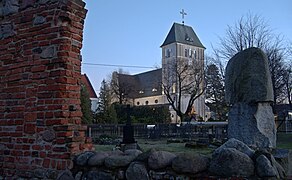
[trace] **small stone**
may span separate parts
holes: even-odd
[[[58,176],[57,180],[75,180],[71,172],[69,171],[65,171],[61,173],[60,172],[59,178]]]
[[[21,9],[25,9],[29,7],[33,7],[35,3],[36,0],[22,0],[22,3],[20,7]]]
[[[42,53],[42,48],[38,47],[37,48],[33,48],[32,51],[33,53],[38,54]]]
[[[6,23],[8,24],[2,24],[0,28],[0,39],[4,39],[14,35],[15,33],[13,27],[14,26],[10,23]]]
[[[36,169],[34,172],[35,177],[40,178],[45,178],[46,174],[46,171],[43,169]]]
[[[42,135],[42,139],[47,142],[52,142],[56,137],[56,135],[54,131],[52,130],[47,130],[43,132]]]
[[[43,48],[41,53],[40,56],[40,57],[44,59],[48,58],[52,58],[56,56],[56,48],[53,46],[49,46],[44,48]]]
[[[58,175],[58,172],[55,170],[49,170],[51,169],[47,170],[46,175],[47,178],[50,179],[57,179]]]
[[[4,3],[5,5],[3,8],[3,14],[4,16],[12,14],[17,13],[19,8],[19,1],[17,0],[3,0],[6,2]]]
[[[87,152],[85,152],[77,156],[74,160],[74,162],[76,165],[83,166],[87,165],[87,163],[88,159],[94,155],[95,155],[95,152],[89,151]]]
[[[46,22],[46,18],[42,16],[36,16],[33,21],[33,25],[37,25],[42,24]]]
[[[148,164],[151,169],[159,169],[164,168],[168,166],[171,166],[172,162],[172,161],[176,156],[176,155],[170,152],[162,151],[156,151],[151,154],[150,155],[148,159]]]
[[[107,173],[100,171],[102,172],[94,171],[89,171],[87,172],[86,172],[82,178],[82,180],[100,180],[98,179],[103,180],[111,180],[115,179],[110,175],[112,174]]]

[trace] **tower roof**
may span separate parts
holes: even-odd
[[[182,24],[174,23],[171,28],[165,40],[161,46],[162,47],[169,44],[176,42],[195,46],[205,48],[192,28],[192,27]]]

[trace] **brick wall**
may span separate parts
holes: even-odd
[[[72,167],[72,155],[91,148],[90,144],[86,144],[85,129],[81,124],[80,95],[81,61],[80,50],[82,46],[83,26],[86,13],[82,0],[1,0],[0,5],[0,177],[13,176],[48,178],[55,178],[59,172]]]

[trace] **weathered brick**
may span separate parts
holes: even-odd
[[[83,137],[73,138],[73,131],[85,131],[77,127],[81,121],[80,97],[80,49],[82,45],[83,32],[82,32],[86,10],[84,10],[84,3],[75,3],[82,0],[60,2],[55,0],[42,0],[38,1],[34,0],[12,0],[6,2],[4,15],[1,19],[0,64],[0,85],[0,137],[0,141],[8,150],[0,150],[0,176],[13,176],[16,172],[29,180],[34,178],[33,168],[39,169],[48,168],[58,170],[62,170],[73,167],[70,155],[79,151],[85,147],[80,147],[80,142],[85,140]],[[42,133],[51,128],[64,137],[57,137],[48,142],[42,139]],[[68,111],[71,104],[76,107],[74,112]],[[65,146],[66,143],[71,144],[73,141],[77,143],[76,146]],[[79,132],[78,135],[83,136],[85,132]]]

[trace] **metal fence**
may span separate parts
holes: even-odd
[[[227,137],[227,122],[199,122],[197,123],[188,123],[180,125],[174,124],[157,124],[153,125],[141,124],[133,124],[134,130],[134,138],[149,138],[153,139],[162,138],[194,138],[198,137],[222,139]],[[122,138],[123,134],[123,130],[124,124],[119,124],[115,125],[109,124],[95,124],[88,126],[87,135],[93,139],[97,138],[101,135],[107,135]]]
[[[274,122],[276,122],[277,132],[286,133],[292,133],[292,119],[289,119],[285,120],[278,120]]]

